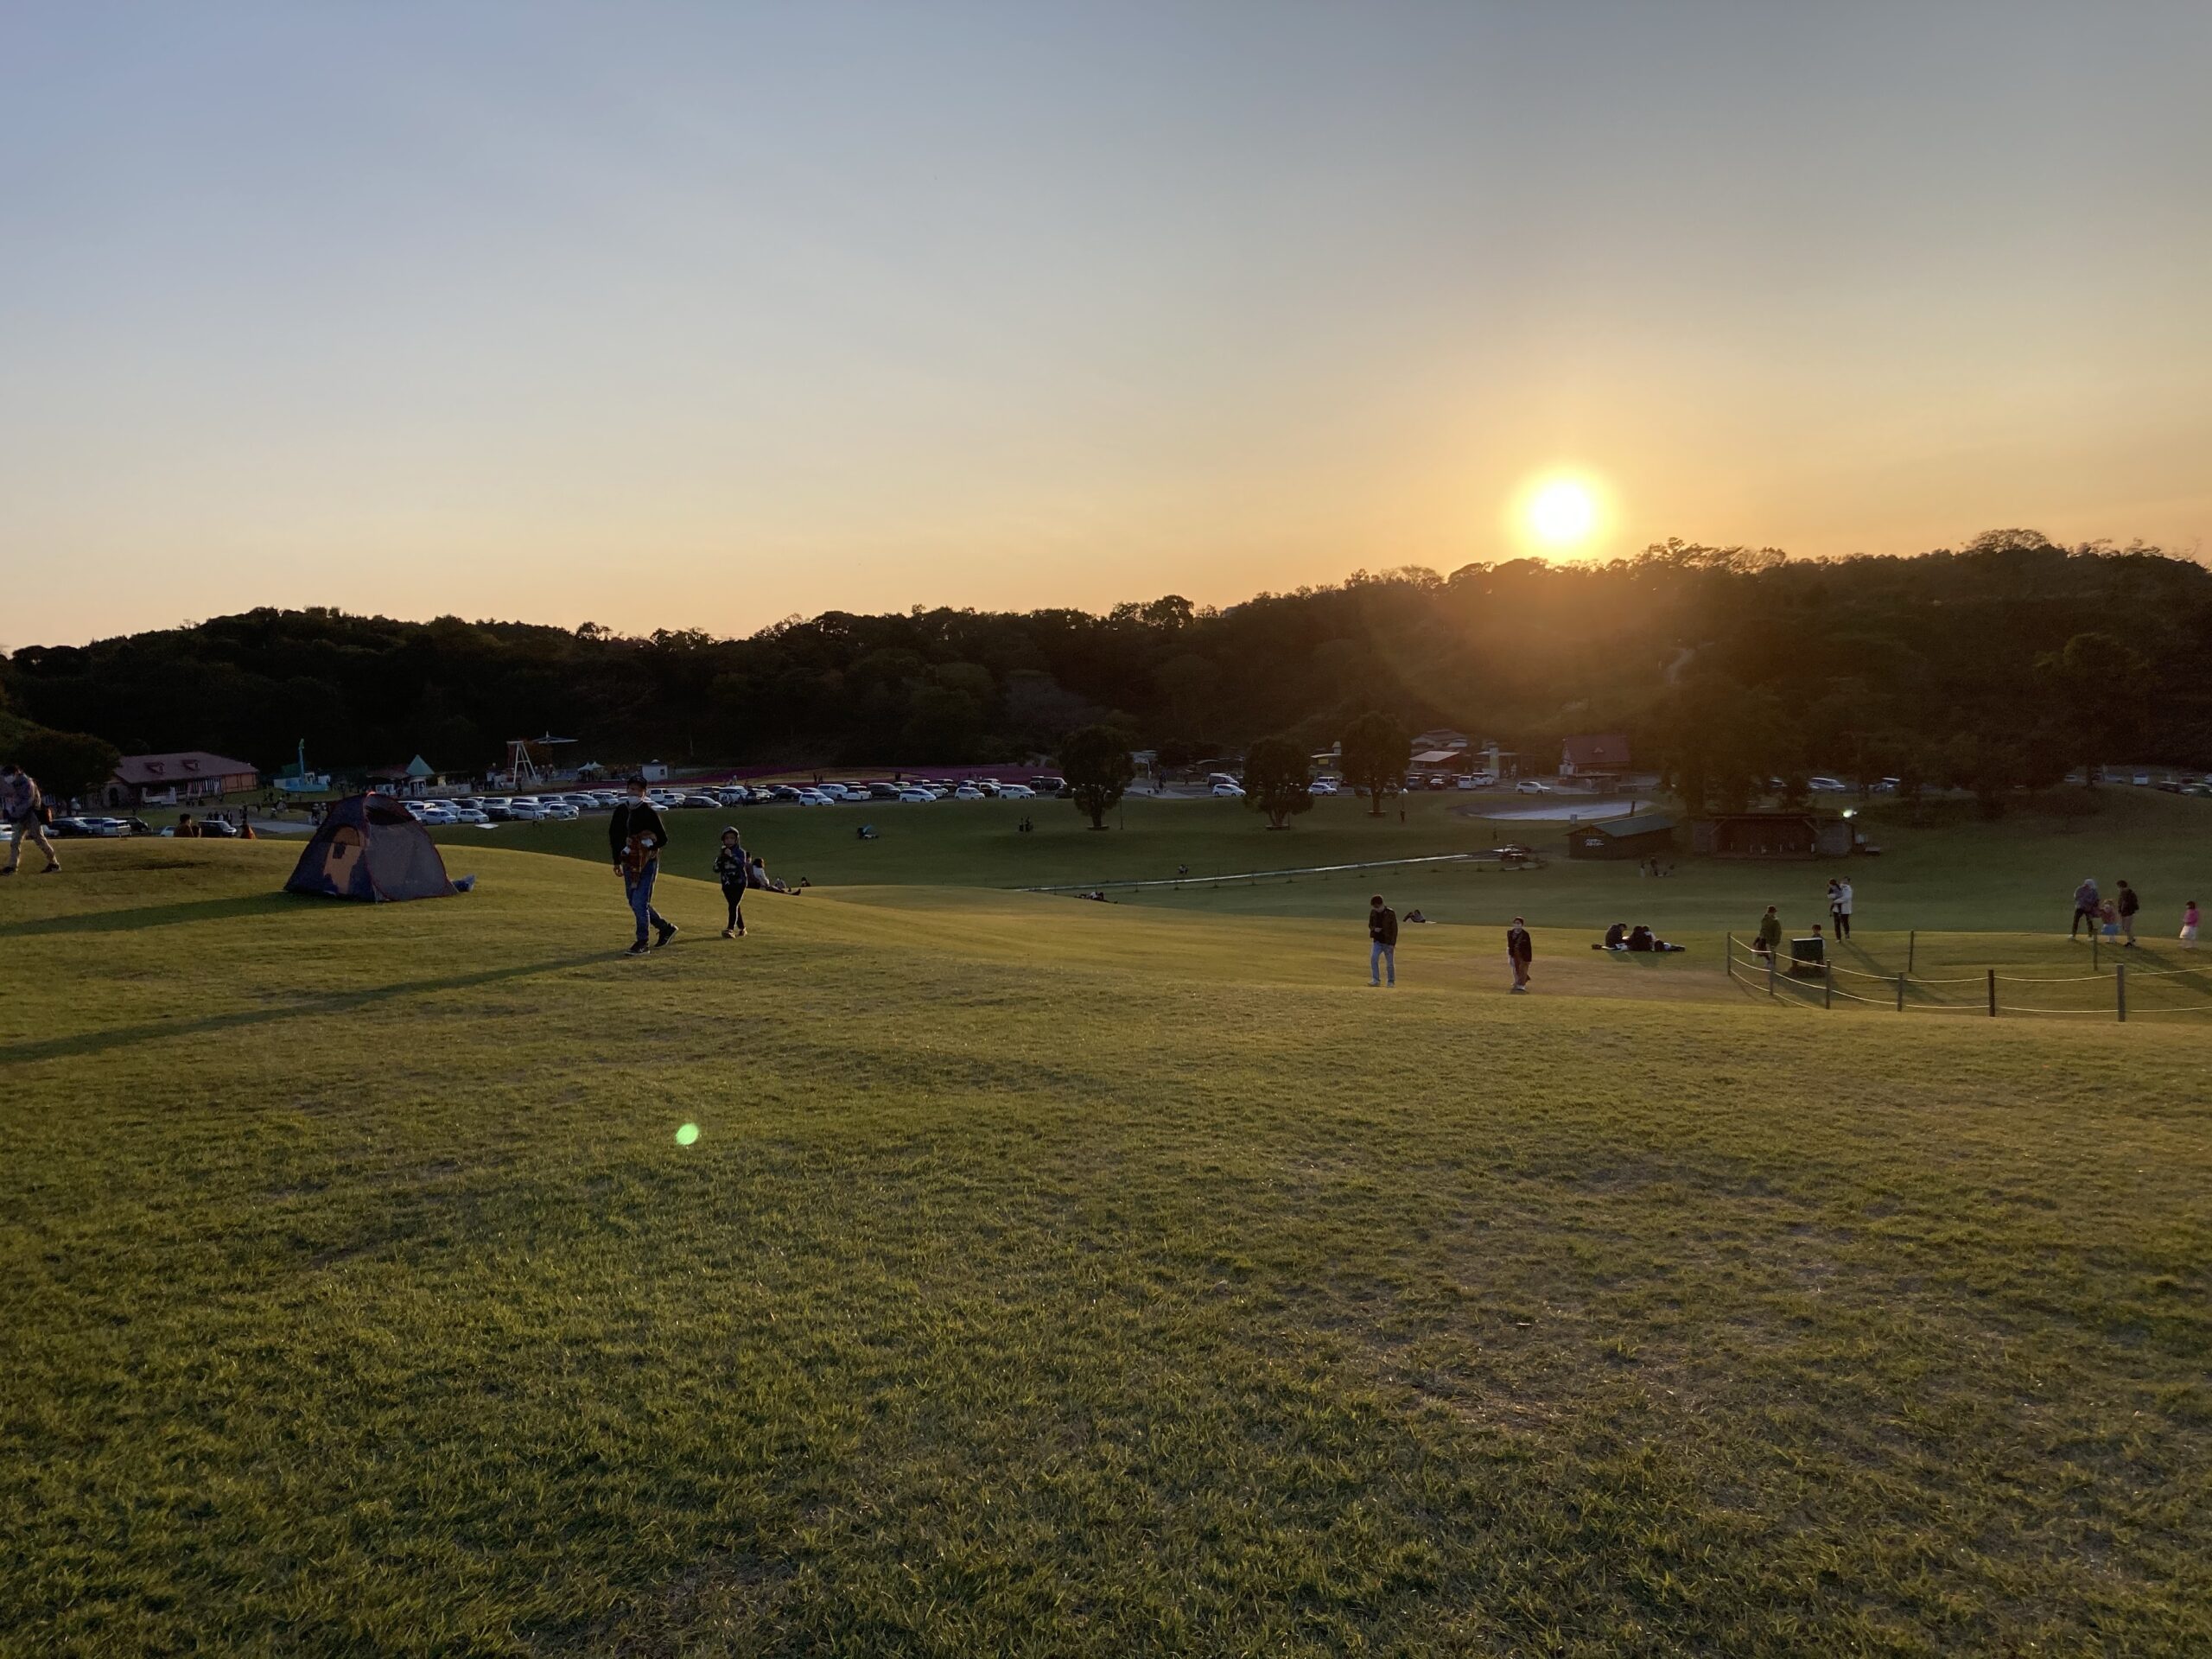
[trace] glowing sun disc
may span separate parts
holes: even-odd
[[[1590,486],[1579,480],[1560,477],[1541,484],[1530,496],[1525,511],[1527,526],[1538,541],[1559,548],[1575,545],[1587,540],[1596,527],[1599,513],[1597,498]]]

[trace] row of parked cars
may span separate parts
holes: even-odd
[[[56,817],[47,828],[48,836],[59,839],[111,838],[155,835],[156,831],[143,820],[134,817],[73,815]],[[232,836],[238,832],[226,823],[210,830],[213,835]]]
[[[788,804],[821,805],[874,801],[923,804],[944,799],[1030,798],[1065,790],[1064,779],[1041,777],[1027,785],[986,779],[911,779],[892,782],[830,781],[811,785],[770,785],[650,788],[647,797],[661,810],[708,809]],[[515,796],[488,795],[402,801],[404,808],[427,827],[573,820],[588,811],[611,810],[627,798],[626,790],[575,790]]]

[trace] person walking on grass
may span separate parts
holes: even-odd
[[[750,867],[748,856],[740,842],[739,832],[734,826],[724,829],[713,868],[728,905],[728,922],[721,936],[726,938],[744,937],[746,931],[741,908],[742,899],[748,885]]]
[[[1513,976],[1512,995],[1528,994],[1533,957],[1533,942],[1523,918],[1516,916],[1506,936],[1507,949]]]
[[[2117,881],[2117,906],[2124,939],[2124,948],[2135,948],[2137,944],[2135,917],[2140,907],[2139,895],[2126,880]]]
[[[1854,894],[1851,881],[1847,878],[1837,881],[1831,907],[1834,937],[1840,941],[1850,938]]]
[[[636,922],[635,941],[627,954],[637,957],[648,952],[648,928],[658,931],[654,945],[665,945],[680,930],[654,910],[652,901],[660,855],[667,844],[667,831],[658,811],[647,795],[645,779],[641,776],[630,779],[628,799],[612,812],[609,825],[609,839],[616,871],[624,880],[626,899]]]
[[[1399,919],[1394,911],[1385,904],[1383,896],[1378,893],[1371,896],[1367,926],[1370,941],[1370,984],[1395,986],[1395,950],[1399,936]]]
[[[0,818],[4,818],[12,831],[9,859],[0,875],[14,874],[26,842],[36,845],[48,861],[41,874],[58,873],[62,867],[46,833],[44,798],[35,779],[16,762],[0,765]]]
[[[2192,899],[2185,902],[2179,938],[2182,948],[2193,950],[2196,948],[2201,918],[2197,901]]]
[[[1783,929],[1778,917],[1777,906],[1770,905],[1759,923],[1754,939],[1754,951],[1770,963],[1782,941]]]
[[[2079,927],[2085,921],[2090,925],[2093,939],[2098,929],[2100,915],[2100,893],[2094,878],[2086,878],[2075,892],[2073,920],[2069,931],[2069,939],[2077,938]]]

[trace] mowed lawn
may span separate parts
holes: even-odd
[[[11,995],[0,1001],[0,1598],[7,1654],[2200,1654],[2212,1649],[2211,1111],[2194,1026],[1827,1014],[1731,988],[1709,955],[1626,964],[1541,931],[1536,997],[1506,997],[1490,928],[1409,930],[1395,993],[1368,989],[1357,925],[931,890],[754,896],[752,938],[724,943],[711,887],[670,882],[678,944],[632,962],[614,878],[583,861],[472,847],[473,895],[375,908],[275,894],[296,849],[270,842],[73,846],[68,874],[0,887]]]
[[[2063,812],[2022,809],[1993,823],[1962,800],[1931,804],[1922,823],[1893,803],[1872,809],[1864,822],[1880,857],[1773,864],[1691,859],[1686,833],[1670,878],[1640,877],[1636,863],[1567,860],[1564,823],[1499,821],[1474,816],[1484,801],[1528,806],[1529,798],[1418,792],[1379,820],[1352,798],[1322,800],[1281,833],[1236,801],[1131,798],[1100,833],[1066,800],[677,810],[666,815],[675,842],[671,866],[706,875],[720,828],[733,823],[773,872],[794,883],[1020,887],[1171,880],[1187,866],[1185,885],[1116,892],[1122,899],[1209,914],[1353,916],[1378,887],[1402,911],[1417,906],[1445,921],[1502,925],[1517,912],[1538,925],[1600,930],[1614,920],[1649,923],[1668,936],[1752,931],[1766,904],[1776,904],[1793,927],[1826,922],[1825,885],[1833,874],[1851,876],[1863,930],[1898,932],[2066,931],[2075,885],[2093,874],[2108,893],[2124,877],[2145,895],[2145,936],[2173,941],[2186,899],[2212,903],[2212,802],[2124,785],[2056,791],[2048,801]],[[437,831],[463,861],[487,843],[606,861],[604,816],[568,823]],[[1456,864],[1216,885],[1215,876],[1485,850],[1510,839],[1535,847],[1551,861],[1541,871]],[[880,838],[862,842],[855,832],[865,823]]]

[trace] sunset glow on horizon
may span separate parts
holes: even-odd
[[[1395,565],[1624,556],[1667,536],[1824,556],[1948,547],[1999,525],[2196,551],[2212,540],[2212,345],[2197,291],[2212,249],[2212,142],[2195,77],[2212,50],[2212,10],[1966,3],[1923,11],[1674,6],[804,7],[125,7],[92,1],[18,14],[0,75],[0,308],[11,348],[0,393],[0,649],[72,641],[267,605],[748,632],[787,614],[929,606],[1105,607],[1173,591],[1213,605]]]

